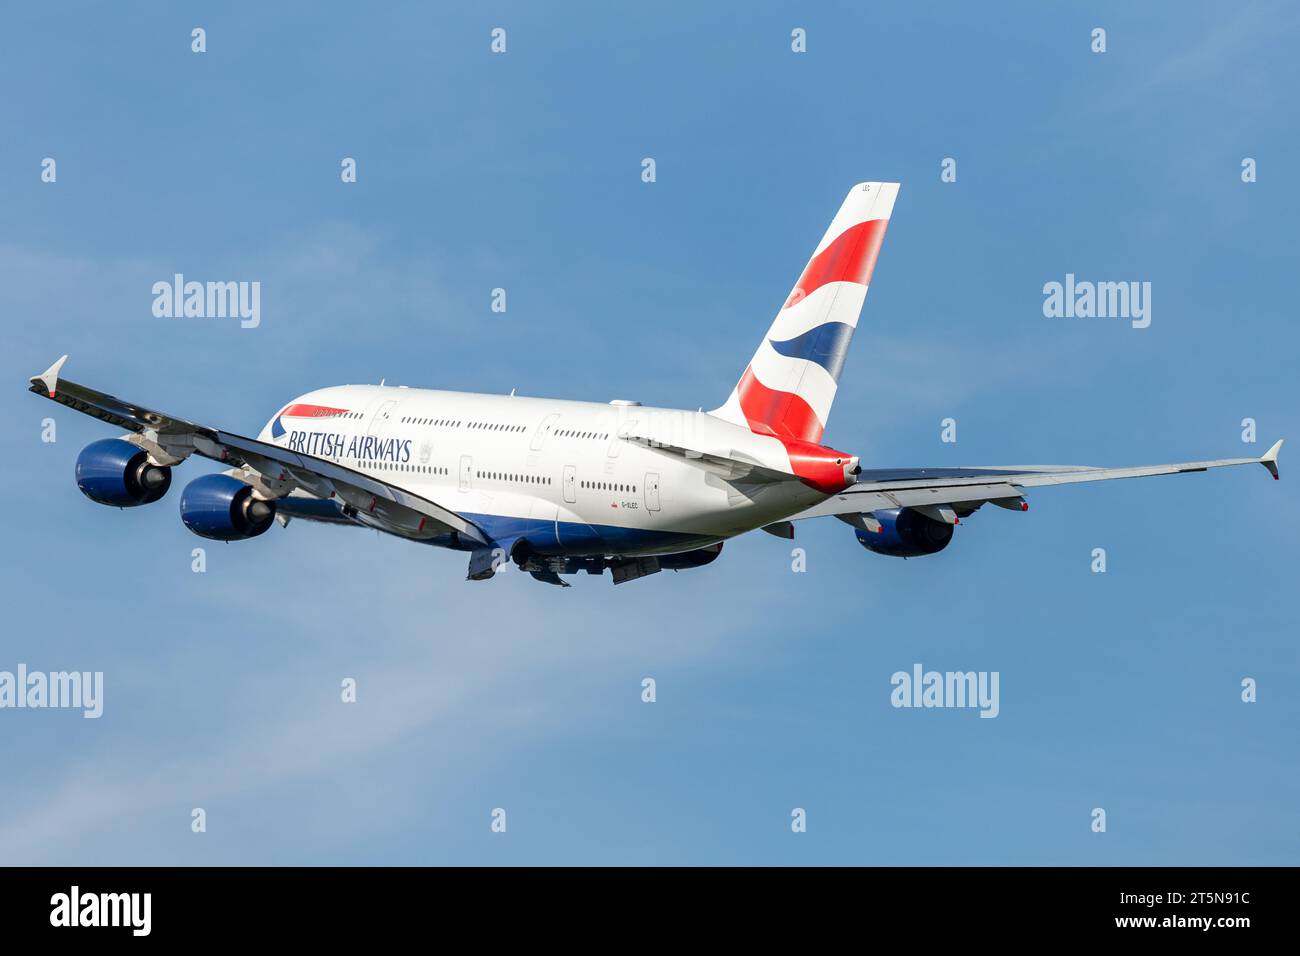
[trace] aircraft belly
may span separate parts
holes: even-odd
[[[485,531],[495,542],[511,547],[522,541],[536,554],[573,556],[630,555],[669,553],[691,549],[715,542],[720,536],[704,532],[641,528],[591,523],[572,515],[554,518],[524,517],[488,514],[471,514],[466,516]]]

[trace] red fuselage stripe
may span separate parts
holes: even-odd
[[[283,411],[280,417],[304,417],[309,418],[332,417],[347,413],[347,409],[307,404],[292,404]]]

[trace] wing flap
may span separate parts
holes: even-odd
[[[989,501],[1016,499],[1021,493],[1013,486],[1006,483],[989,484],[985,483],[946,487],[915,487],[890,490],[867,490],[849,489],[795,516],[796,519],[873,511],[904,507],[920,508],[947,505],[980,505]]]
[[[291,451],[269,443],[218,430],[213,443],[218,453],[206,455],[225,461],[238,459],[253,466],[262,474],[281,480],[291,480],[318,495],[328,487],[359,511],[376,514],[403,530],[419,531],[418,517],[412,522],[410,515],[428,518],[480,544],[488,544],[488,539],[475,525],[455,512],[419,495],[328,460]],[[295,477],[308,477],[308,483],[298,482]]]

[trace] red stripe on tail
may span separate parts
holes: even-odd
[[[742,412],[752,432],[777,438],[785,446],[794,474],[810,486],[826,494],[834,494],[853,482],[846,472],[846,465],[856,463],[850,456],[819,444],[824,429],[812,409],[797,395],[767,388],[754,375],[751,368],[747,368],[738,389]]]
[[[751,430],[757,433],[815,443],[820,441],[825,427],[808,403],[795,394],[771,389],[758,380],[751,367],[747,367],[737,388],[737,392],[742,412]]]
[[[876,219],[856,224],[849,228],[811,259],[783,308],[789,308],[823,285],[833,282],[846,281],[865,285],[869,283],[888,223],[887,219]]]

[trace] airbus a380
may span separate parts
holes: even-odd
[[[832,515],[854,528],[858,542],[874,553],[904,558],[938,553],[948,545],[960,520],[986,504],[1027,511],[1026,488],[1187,472],[1241,464],[1261,464],[1277,479],[1279,440],[1263,456],[1121,468],[1062,466],[864,469],[855,455],[823,444],[822,436],[900,185],[870,181],[852,187],[726,402],[709,412],[645,407],[629,400],[598,403],[367,385],[335,385],[288,401],[254,439],[142,407],[61,377],[66,355],[31,382],[31,391],[127,430],[127,435],[92,442],[76,459],[77,487],[93,501],[122,508],[154,503],[169,491],[172,468],[195,454],[229,465],[228,471],[194,478],[180,494],[180,518],[197,535],[226,541],[254,538],[295,518],[368,527],[425,544],[469,553],[469,579],[488,579],[508,561],[542,581],[566,586],[562,574],[610,572],[615,585],[665,569],[686,569],[711,563],[729,538],[757,529],[792,539],[797,520]]]

